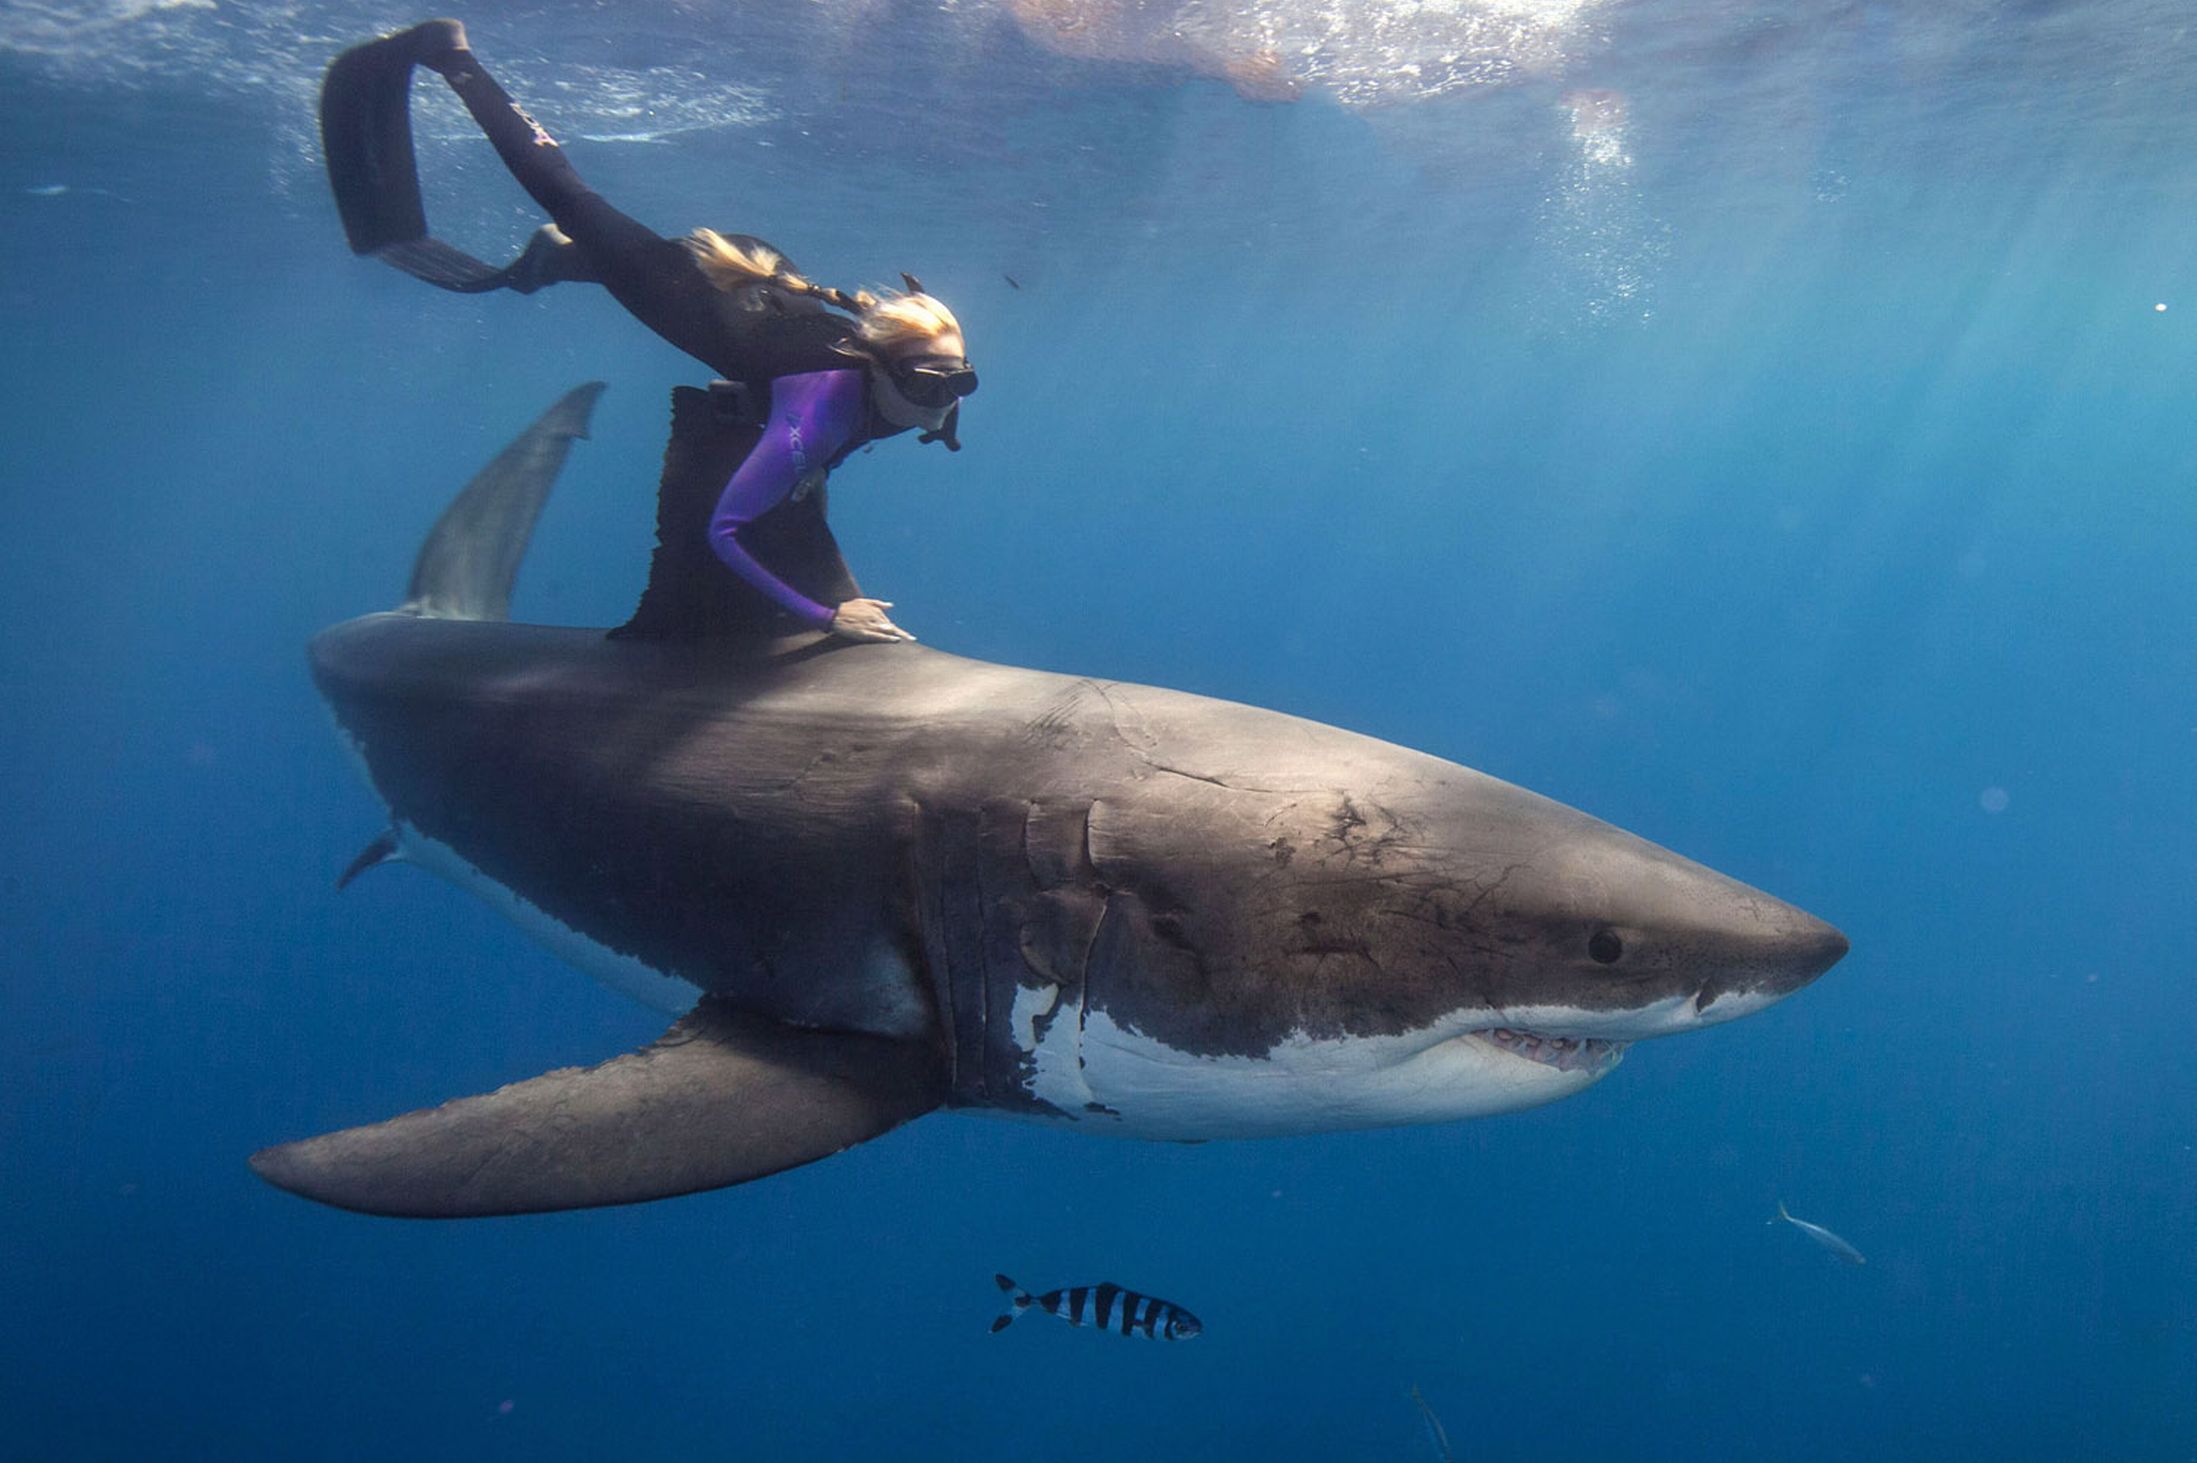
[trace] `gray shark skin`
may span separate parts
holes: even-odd
[[[689,642],[607,639],[600,632],[398,612],[343,622],[313,640],[311,672],[390,820],[395,853],[476,892],[572,964],[686,1019],[643,1053],[254,1156],[263,1177],[308,1196],[368,1212],[451,1217],[634,1201],[743,1181],[833,1153],[935,1107],[970,1109],[1140,1138],[1198,1140],[1448,1120],[1522,1109],[1579,1092],[1609,1072],[1627,1044],[1748,1015],[1808,984],[1846,952],[1844,936],[1813,916],[1572,809],[1439,758],[1303,719],[1196,695],[971,661],[915,644],[856,645],[809,634]],[[501,603],[492,583],[444,594],[446,602]],[[517,555],[467,553],[497,563],[505,598]]]

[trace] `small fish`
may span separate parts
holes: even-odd
[[[1008,1296],[1010,1309],[992,1323],[991,1330],[996,1335],[1034,1305],[1076,1327],[1089,1323],[1101,1329],[1116,1330],[1124,1336],[1141,1333],[1144,1337],[1170,1340],[1189,1339],[1202,1333],[1202,1323],[1186,1310],[1170,1302],[1133,1292],[1111,1283],[1054,1290],[1036,1297],[1019,1287],[1010,1277],[995,1274],[996,1285]]]
[[[1022,287],[1012,274],[1003,273],[1003,277],[1008,284],[1014,289],[1019,291]]]
[[[1429,1441],[1437,1456],[1445,1463],[1454,1463],[1454,1456],[1444,1428],[1438,1416],[1424,1398],[1415,1384],[1409,1393],[1418,1410]]]
[[[1802,1231],[1822,1247],[1845,1262],[1858,1266],[1866,1264],[1865,1258],[1853,1245],[1827,1228],[1792,1216],[1780,1200],[1777,1217]]]

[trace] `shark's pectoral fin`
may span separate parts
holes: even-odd
[[[385,830],[368,843],[337,878],[334,888],[340,892],[363,873],[384,863],[403,861],[405,857],[395,831]]]
[[[255,1172],[277,1186],[326,1204],[384,1216],[450,1218],[562,1210],[643,1201],[737,1184],[829,1156],[939,1106],[947,1092],[942,1058],[931,1045],[865,1035],[806,1031],[728,1009],[708,998],[652,1045],[593,1068],[556,1071],[483,1095],[262,1151],[251,1158]]]

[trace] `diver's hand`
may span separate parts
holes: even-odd
[[[843,602],[836,608],[829,626],[831,633],[856,641],[873,642],[912,641],[917,638],[894,624],[884,612],[893,606],[891,602],[867,598],[856,598]]]

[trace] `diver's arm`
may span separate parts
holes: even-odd
[[[715,554],[746,582],[812,628],[832,629],[837,609],[816,604],[773,575],[739,540],[739,531],[779,504],[806,474],[823,471],[861,425],[867,385],[860,370],[838,370],[783,377],[771,382],[771,405],[765,431],[727,483],[712,516],[708,539]]]

